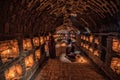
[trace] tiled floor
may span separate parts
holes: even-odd
[[[49,59],[47,62],[47,63],[39,73],[36,78],[35,80],[109,80],[100,73],[101,71],[96,68],[90,61],[83,57],[82,58],[83,60],[75,63],[71,62],[67,62],[65,61],[64,63],[64,60],[60,61],[62,60],[59,60],[64,58],[64,55],[63,58]],[[86,61],[84,63],[83,59],[84,60]]]

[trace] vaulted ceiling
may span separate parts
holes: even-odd
[[[92,32],[117,31],[119,32],[120,30],[120,0],[0,0],[0,28],[1,26],[0,33],[3,34],[9,34],[18,33],[27,34],[31,33],[33,34],[46,32],[53,31],[58,27],[62,25],[65,26],[73,26],[77,28],[81,31],[83,31],[87,28],[86,27],[90,29]]]

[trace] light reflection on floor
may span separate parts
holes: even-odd
[[[66,57],[65,58],[66,54],[64,53],[60,55],[60,61],[68,63],[87,63],[88,62],[86,58],[78,54],[76,56],[75,62],[73,62]]]
[[[67,55],[64,53],[60,55],[60,61],[70,63],[72,63],[70,60],[65,57]]]
[[[66,43],[58,43],[57,45],[56,43],[56,48],[63,47],[67,46],[66,45]]]

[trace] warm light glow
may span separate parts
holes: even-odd
[[[93,52],[93,48],[91,47],[90,46],[89,51]]]
[[[88,43],[87,45],[86,43],[85,48],[88,49],[89,47]]]
[[[80,55],[76,55],[76,62],[81,63],[87,63],[87,61],[84,57]]]
[[[81,46],[83,46],[83,42],[82,41]]]
[[[7,50],[9,54],[10,52],[9,48],[8,50]]]
[[[23,49],[26,50],[31,50],[32,48],[31,40],[29,39],[24,39],[23,42]]]
[[[120,41],[117,39],[113,39],[112,48],[113,51],[118,52],[120,51]]]
[[[95,40],[96,45],[97,44],[99,44],[99,39],[97,37]]]
[[[41,45],[44,44],[44,37],[42,35],[40,38],[40,43]]]
[[[11,60],[12,59],[18,56],[19,55],[19,51],[18,44],[17,40],[11,40],[9,41],[4,41],[0,42],[0,55],[3,63],[4,63]]]
[[[85,44],[83,44],[84,49],[85,48]]]
[[[33,37],[33,42],[34,46],[39,46],[39,39],[40,38],[36,37],[34,39]]]
[[[61,46],[64,47],[66,46],[66,43],[62,43]]]
[[[85,40],[85,36],[83,36],[83,40]]]
[[[81,35],[81,39],[83,39],[83,35]]]
[[[33,55],[31,55],[25,58],[25,62],[26,70],[30,69],[33,65],[34,64]]]
[[[59,48],[61,45],[60,44],[56,44],[56,48]]]
[[[120,59],[118,58],[113,58],[111,62],[111,66],[112,70],[118,74],[120,74]]]
[[[93,42],[93,36],[91,34],[90,38],[90,42]]]
[[[49,36],[45,37],[48,39],[46,40],[49,40]],[[55,38],[55,35],[52,36]]]
[[[85,40],[88,41],[89,41],[88,37],[86,36]]]
[[[18,64],[15,65],[11,67],[7,70],[5,72],[5,76],[6,80],[20,80],[22,73],[22,67]]]
[[[94,53],[95,56],[99,56],[100,55],[98,50],[95,50]]]
[[[40,60],[40,56],[41,56],[40,50],[36,50],[35,53],[36,61],[39,61]]]

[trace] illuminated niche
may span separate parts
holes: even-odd
[[[5,71],[5,79],[8,80],[20,80],[20,79],[22,76],[22,69],[21,65],[17,64],[11,67]]]
[[[120,58],[112,58],[111,65],[112,66],[110,66],[112,70],[118,74],[120,74]]]
[[[30,69],[33,65],[34,64],[33,55],[32,54],[30,55],[29,56],[25,58],[25,62],[26,70]]]
[[[36,50],[35,53],[36,61],[39,61],[41,56],[40,50]]]
[[[32,46],[31,39],[24,39],[23,42],[23,50],[27,51],[28,50],[32,50]]]
[[[19,54],[19,49],[17,40],[10,40],[8,41],[1,41],[0,44],[0,54],[2,61],[2,63],[4,63],[11,60],[12,59],[16,58]]]
[[[39,38],[38,37],[34,37],[33,40],[34,47],[35,45],[36,47],[39,46]]]
[[[112,50],[116,52],[120,52],[120,43],[119,39],[113,39],[112,42]]]

